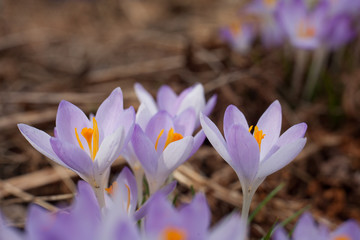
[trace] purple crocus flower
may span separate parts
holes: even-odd
[[[209,115],[215,106],[217,97],[214,94],[206,103],[204,90],[203,86],[199,83],[193,86],[188,88],[183,91],[178,95],[167,85],[163,85],[159,90],[157,94],[156,103],[151,94],[146,91],[140,83],[136,83],[134,87],[135,88],[135,92],[140,102],[145,105],[150,112],[151,115],[155,115],[159,111],[165,111],[169,113],[172,117],[176,117],[182,115],[180,114],[190,108],[194,109],[196,118],[195,129],[199,126],[199,115],[202,111],[205,115]]]
[[[247,14],[253,15],[259,19],[260,31],[261,38],[264,45],[268,48],[282,44],[284,39],[284,32],[282,28],[275,17],[275,13],[277,9],[281,2],[281,0],[253,0],[249,5],[245,7],[244,12]]]
[[[324,36],[324,30],[327,23],[327,15],[328,5],[323,3],[318,5],[310,12],[308,8],[303,0],[291,0],[287,1],[282,1],[278,9],[277,13],[277,17],[285,32],[289,38],[292,45],[298,48],[305,49],[314,49],[318,47],[321,43],[321,41]]]
[[[206,202],[205,196],[201,194],[196,195],[191,203],[183,207],[179,210],[176,210],[166,198],[164,195],[158,194],[149,209],[149,211],[145,219],[145,227],[146,239],[164,239],[168,240],[173,239],[200,240],[204,239],[205,240],[210,222],[210,212]]]
[[[338,227],[335,231],[331,232],[329,230],[326,226],[322,225],[317,225],[314,220],[310,213],[304,213],[300,218],[290,239],[284,228],[280,227],[275,231],[272,239],[277,240],[291,240],[289,239],[296,240],[308,239],[327,240],[360,240],[360,228],[358,224],[353,220],[349,220],[344,223]]]
[[[235,106],[231,105],[226,109],[224,117],[224,138],[216,126],[210,119],[203,115],[200,118],[202,127],[209,141],[226,162],[234,169],[241,182],[244,199],[242,214],[246,220],[253,195],[258,187],[267,176],[277,171],[285,166],[296,157],[303,148],[306,142],[305,134],[307,126],[304,122],[293,126],[280,136],[282,117],[280,104],[276,99],[269,107],[260,118],[255,127],[251,126],[250,128],[242,112],[238,110]]]
[[[104,102],[100,106],[95,116],[88,119],[84,113],[74,105],[66,101],[61,101],[58,110],[56,120],[56,126],[54,130],[55,137],[52,137],[40,130],[24,124],[19,124],[18,126],[21,132],[34,148],[52,160],[61,165],[73,170],[93,187],[100,205],[104,206],[104,190],[108,182],[108,176],[111,164],[114,162],[131,138],[135,119],[135,112],[133,108],[123,110],[123,96],[120,88],[116,88]]]
[[[95,240],[101,225],[101,214],[99,206],[91,186],[87,182],[80,181],[78,184],[78,193],[73,204],[68,211],[61,211],[54,213],[52,213],[36,205],[31,205],[28,215],[28,219],[26,225],[26,230],[27,240],[61,240],[65,239],[70,240],[75,240],[84,239]]]
[[[223,40],[229,43],[232,48],[236,51],[243,53],[245,53],[249,51],[253,41],[255,37],[255,30],[253,24],[238,21],[240,22],[236,23],[235,23],[228,27],[221,29],[220,34]]]
[[[151,204],[150,204],[148,213],[145,219],[145,239],[158,239],[171,240],[175,239],[184,240],[237,240],[246,240],[246,225],[237,214],[233,214],[227,217],[209,231],[210,218],[211,218],[209,209],[204,194],[196,194],[192,202],[177,209],[176,210],[163,194],[156,194]]]
[[[151,194],[155,193],[164,183],[170,174],[179,166],[183,163],[193,154],[198,150],[204,140],[205,136],[202,130],[197,133],[195,137],[192,136],[192,130],[196,120],[194,110],[190,108],[183,113],[184,117],[183,119],[173,118],[167,111],[160,111],[153,116],[143,128],[138,123],[135,127],[133,137],[131,141],[131,145],[128,150],[131,149],[131,155],[134,156],[141,165],[144,171],[149,184]]]

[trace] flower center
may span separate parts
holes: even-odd
[[[336,240],[351,240],[351,238],[346,235],[342,234],[342,235],[337,236],[333,239]]]
[[[93,128],[83,128],[81,132],[81,134],[85,139],[87,141],[91,158],[94,162],[94,160],[99,148],[99,132],[97,122],[95,118],[94,117],[92,118],[93,124]],[[76,127],[75,129],[75,134],[80,147],[84,150],[84,147],[81,141]]]
[[[315,36],[316,31],[314,27],[309,24],[309,22],[305,20],[302,20],[299,25],[297,33],[298,37],[305,38],[311,38]]]
[[[167,138],[164,147],[163,151],[170,143],[183,139],[182,138],[184,137],[180,134],[173,131],[175,130],[172,128],[171,128],[168,133]],[[159,134],[156,141],[155,146],[156,151],[157,149],[159,140],[163,134],[164,133],[164,129],[162,129]]]
[[[233,36],[235,37],[236,36],[241,34],[242,32],[242,27],[240,23],[238,22],[232,22],[234,23],[230,24],[229,28],[232,35]]]
[[[259,152],[261,149],[261,144],[262,140],[265,136],[265,134],[263,134],[263,131],[258,129],[258,128],[256,125],[253,132],[253,135],[259,146]],[[253,129],[253,126],[250,126],[249,131],[251,133]]]
[[[162,240],[185,240],[187,239],[186,232],[180,229],[172,227],[167,227],[163,232],[162,236]]]

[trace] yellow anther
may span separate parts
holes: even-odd
[[[171,128],[168,133],[167,137],[163,150],[171,143],[182,139],[183,137],[180,133],[176,133],[173,128]],[[159,134],[156,141],[155,146],[156,151],[157,149],[159,140],[163,134],[164,133],[164,129],[162,129]]]
[[[348,236],[343,234],[338,236],[337,236],[333,239],[336,240],[350,240],[352,239]]]
[[[259,146],[259,152],[261,149],[261,144],[262,140],[265,136],[265,134],[263,134],[263,131],[258,129],[258,128],[256,125],[254,129],[253,135]],[[250,126],[249,131],[250,132],[252,131],[253,127],[254,126]]]
[[[75,134],[80,147],[84,150],[84,148],[80,140],[77,130],[77,128],[75,128]]]
[[[172,227],[167,227],[163,232],[162,236],[162,240],[186,240],[187,238],[186,232],[181,229],[176,228]]]
[[[302,21],[301,21],[299,26],[298,29],[297,33],[299,37],[306,38],[310,38],[314,37],[316,32],[315,28],[308,23],[308,21],[304,20]]]
[[[242,27],[240,22],[232,22],[234,23],[230,24],[229,28],[232,35],[235,36],[241,34],[242,30]]]
[[[93,120],[93,128],[83,128],[81,132],[81,135],[84,137],[88,144],[90,155],[92,160],[94,160],[99,148],[99,132],[96,119],[94,117]],[[75,134],[80,147],[84,150],[84,148],[78,134],[77,129],[76,127],[75,129]]]
[[[127,201],[127,212],[129,211],[130,203],[131,198],[130,200],[131,193],[130,195],[130,189],[128,185],[126,183],[125,186],[127,189],[128,198]]]
[[[162,129],[159,134],[156,141],[155,146],[156,151],[157,149],[158,143],[160,138],[162,135],[164,131],[164,129]]]
[[[184,137],[181,134],[177,133],[175,133],[173,128],[171,128],[168,133],[168,134],[165,144],[164,149],[171,143],[182,139]]]

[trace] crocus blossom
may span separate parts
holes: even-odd
[[[188,159],[201,145],[204,140],[205,136],[202,130],[194,137],[191,134],[196,118],[192,109],[185,110],[186,118],[180,120],[174,119],[167,111],[160,111],[153,116],[146,125],[144,130],[140,125],[136,124],[131,142],[131,147],[135,155],[145,172],[145,174],[149,184],[151,195],[162,186],[168,177],[174,170]],[[184,124],[186,119],[188,120],[188,126]]]
[[[149,92],[148,93],[140,83],[136,83],[134,87],[136,95],[141,103],[146,105],[151,114],[151,115],[155,115],[157,112],[162,110],[167,112],[173,117],[179,116],[184,111],[190,108],[194,109],[196,116],[195,114],[197,120],[195,126],[195,130],[199,125],[199,115],[202,111],[205,115],[209,115],[213,109],[216,103],[217,96],[213,95],[206,103],[204,90],[203,85],[199,83],[182,91],[178,96],[169,86],[165,85],[162,86],[157,93],[156,102]]]
[[[95,116],[88,119],[84,113],[74,105],[66,101],[61,101],[58,110],[56,118],[56,126],[54,130],[55,137],[51,137],[46,133],[33,127],[23,124],[18,125],[21,132],[34,148],[52,160],[59,164],[75,171],[78,175],[92,186],[97,196],[97,198],[101,206],[105,205],[104,198],[105,188],[108,182],[108,176],[111,165],[120,154],[124,147],[129,142],[132,135],[135,118],[135,112],[133,108],[123,110],[123,96],[120,88],[116,88],[104,102],[100,106]]]
[[[283,27],[284,31],[287,35],[292,45],[298,48],[305,49],[314,49],[320,46],[322,40],[324,36],[324,32],[327,22],[327,15],[328,5],[324,3],[322,4],[318,4],[311,12],[308,8],[303,0],[290,0],[288,1],[282,1],[277,11],[277,17],[280,23]]]
[[[272,239],[275,240],[291,240],[289,239],[296,240],[309,239],[330,240],[360,240],[360,226],[353,220],[348,220],[342,224],[332,232],[325,226],[320,224],[321,225],[316,224],[314,219],[310,213],[305,213],[300,217],[291,237],[289,237],[285,230],[281,226],[276,230]]]
[[[224,41],[228,42],[234,50],[239,52],[241,53],[245,53],[249,51],[251,47],[253,41],[255,37],[255,29],[253,25],[254,24],[238,21],[240,22],[235,23],[228,27],[221,29],[221,37],[222,37]]]
[[[235,171],[241,183],[244,196],[244,200],[242,214],[246,219],[248,213],[251,200],[256,190],[266,177],[282,168],[294,159],[300,152],[303,148],[306,142],[305,134],[307,126],[304,122],[293,126],[280,136],[281,124],[282,120],[281,107],[279,101],[274,101],[260,118],[255,126],[249,126],[242,112],[238,110],[235,106],[231,105],[226,109],[224,117],[224,138],[217,127],[210,119],[203,115],[200,118],[202,127],[209,141],[221,156]]]
[[[145,239],[158,239],[171,240],[175,239],[188,240],[220,240],[245,240],[247,235],[246,230],[246,225],[237,214],[230,215],[209,231],[209,228],[211,215],[204,195],[200,194],[196,194],[191,203],[180,207],[179,209],[175,209],[169,201],[161,194],[157,194],[155,199],[149,207],[149,211],[145,219]]]

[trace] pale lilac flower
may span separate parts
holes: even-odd
[[[310,213],[304,213],[299,219],[297,224],[291,237],[289,237],[285,230],[281,226],[276,230],[272,239],[277,240],[291,240],[289,239],[296,240],[308,239],[325,240],[360,240],[360,226],[353,220],[349,220],[344,223],[338,227],[335,231],[331,232],[329,230],[326,226],[322,225],[317,225],[314,220]]]
[[[320,46],[322,40],[324,36],[324,33],[327,22],[327,15],[328,5],[323,3],[324,4],[318,4],[315,8],[310,11],[303,0],[289,0],[287,1],[282,1],[277,11],[277,17],[292,45],[297,48],[306,49],[314,49]]]
[[[151,115],[155,115],[159,111],[163,110],[168,112],[172,117],[176,117],[181,115],[182,113],[190,108],[194,109],[196,116],[197,122],[196,120],[194,131],[199,125],[199,117],[201,111],[206,115],[209,115],[215,106],[217,97],[214,94],[206,103],[204,90],[203,85],[199,83],[182,91],[178,96],[169,86],[165,85],[162,86],[157,93],[156,102],[149,92],[146,91],[140,83],[136,83],[134,87],[136,94],[141,104],[145,104]]]
[[[283,29],[275,17],[275,13],[280,5],[281,0],[253,0],[249,5],[245,7],[244,12],[246,14],[254,15],[259,21],[259,29],[261,37],[262,42],[264,46],[268,48],[282,44],[284,40],[285,35]]]
[[[240,52],[241,53],[245,53],[249,51],[255,37],[255,30],[253,24],[243,22],[239,21],[238,23],[235,23],[228,27],[221,29],[220,34],[223,40],[229,43],[232,48],[236,51]]]
[[[251,126],[250,128],[243,114],[235,106],[231,105],[226,109],[224,117],[224,138],[214,123],[204,115],[200,118],[202,127],[209,141],[221,156],[235,171],[241,183],[244,197],[243,209],[242,212],[245,219],[248,213],[251,200],[256,190],[266,177],[284,167],[296,157],[304,147],[306,140],[304,136],[307,126],[304,122],[293,126],[280,136],[282,118],[281,107],[279,101],[274,101],[260,118],[255,127]]]
[[[32,205],[29,210],[26,226],[26,239],[29,240],[76,240],[82,239],[97,240],[96,236],[101,225],[101,214],[99,206],[91,186],[87,182],[80,181],[78,184],[78,193],[73,204],[68,211],[61,211],[54,213],[52,213],[36,205]]]
[[[211,215],[204,195],[197,193],[191,203],[182,206],[176,210],[163,194],[156,194],[153,202],[150,204],[148,214],[145,219],[145,239],[156,239],[173,240],[171,239],[194,240],[246,240],[246,225],[237,214],[233,214],[227,217],[209,231],[209,228]]]
[[[181,114],[187,113],[185,118],[178,121],[172,117],[165,111],[160,111],[151,118],[143,129],[140,125],[136,125],[130,147],[145,172],[145,174],[149,184],[151,194],[158,190],[164,183],[170,174],[179,166],[183,163],[193,154],[198,150],[204,140],[205,136],[202,130],[193,137],[191,134],[196,118],[192,108]]]
[[[19,124],[18,126],[21,132],[34,148],[57,163],[75,171],[78,175],[92,186],[102,207],[104,206],[104,190],[108,182],[108,176],[111,164],[114,162],[131,138],[135,119],[135,113],[133,107],[123,110],[123,96],[120,88],[116,88],[106,100],[100,106],[95,116],[88,119],[84,113],[74,105],[66,101],[61,101],[58,110],[56,120],[56,126],[54,130],[55,137],[51,137],[43,131],[24,124]]]

